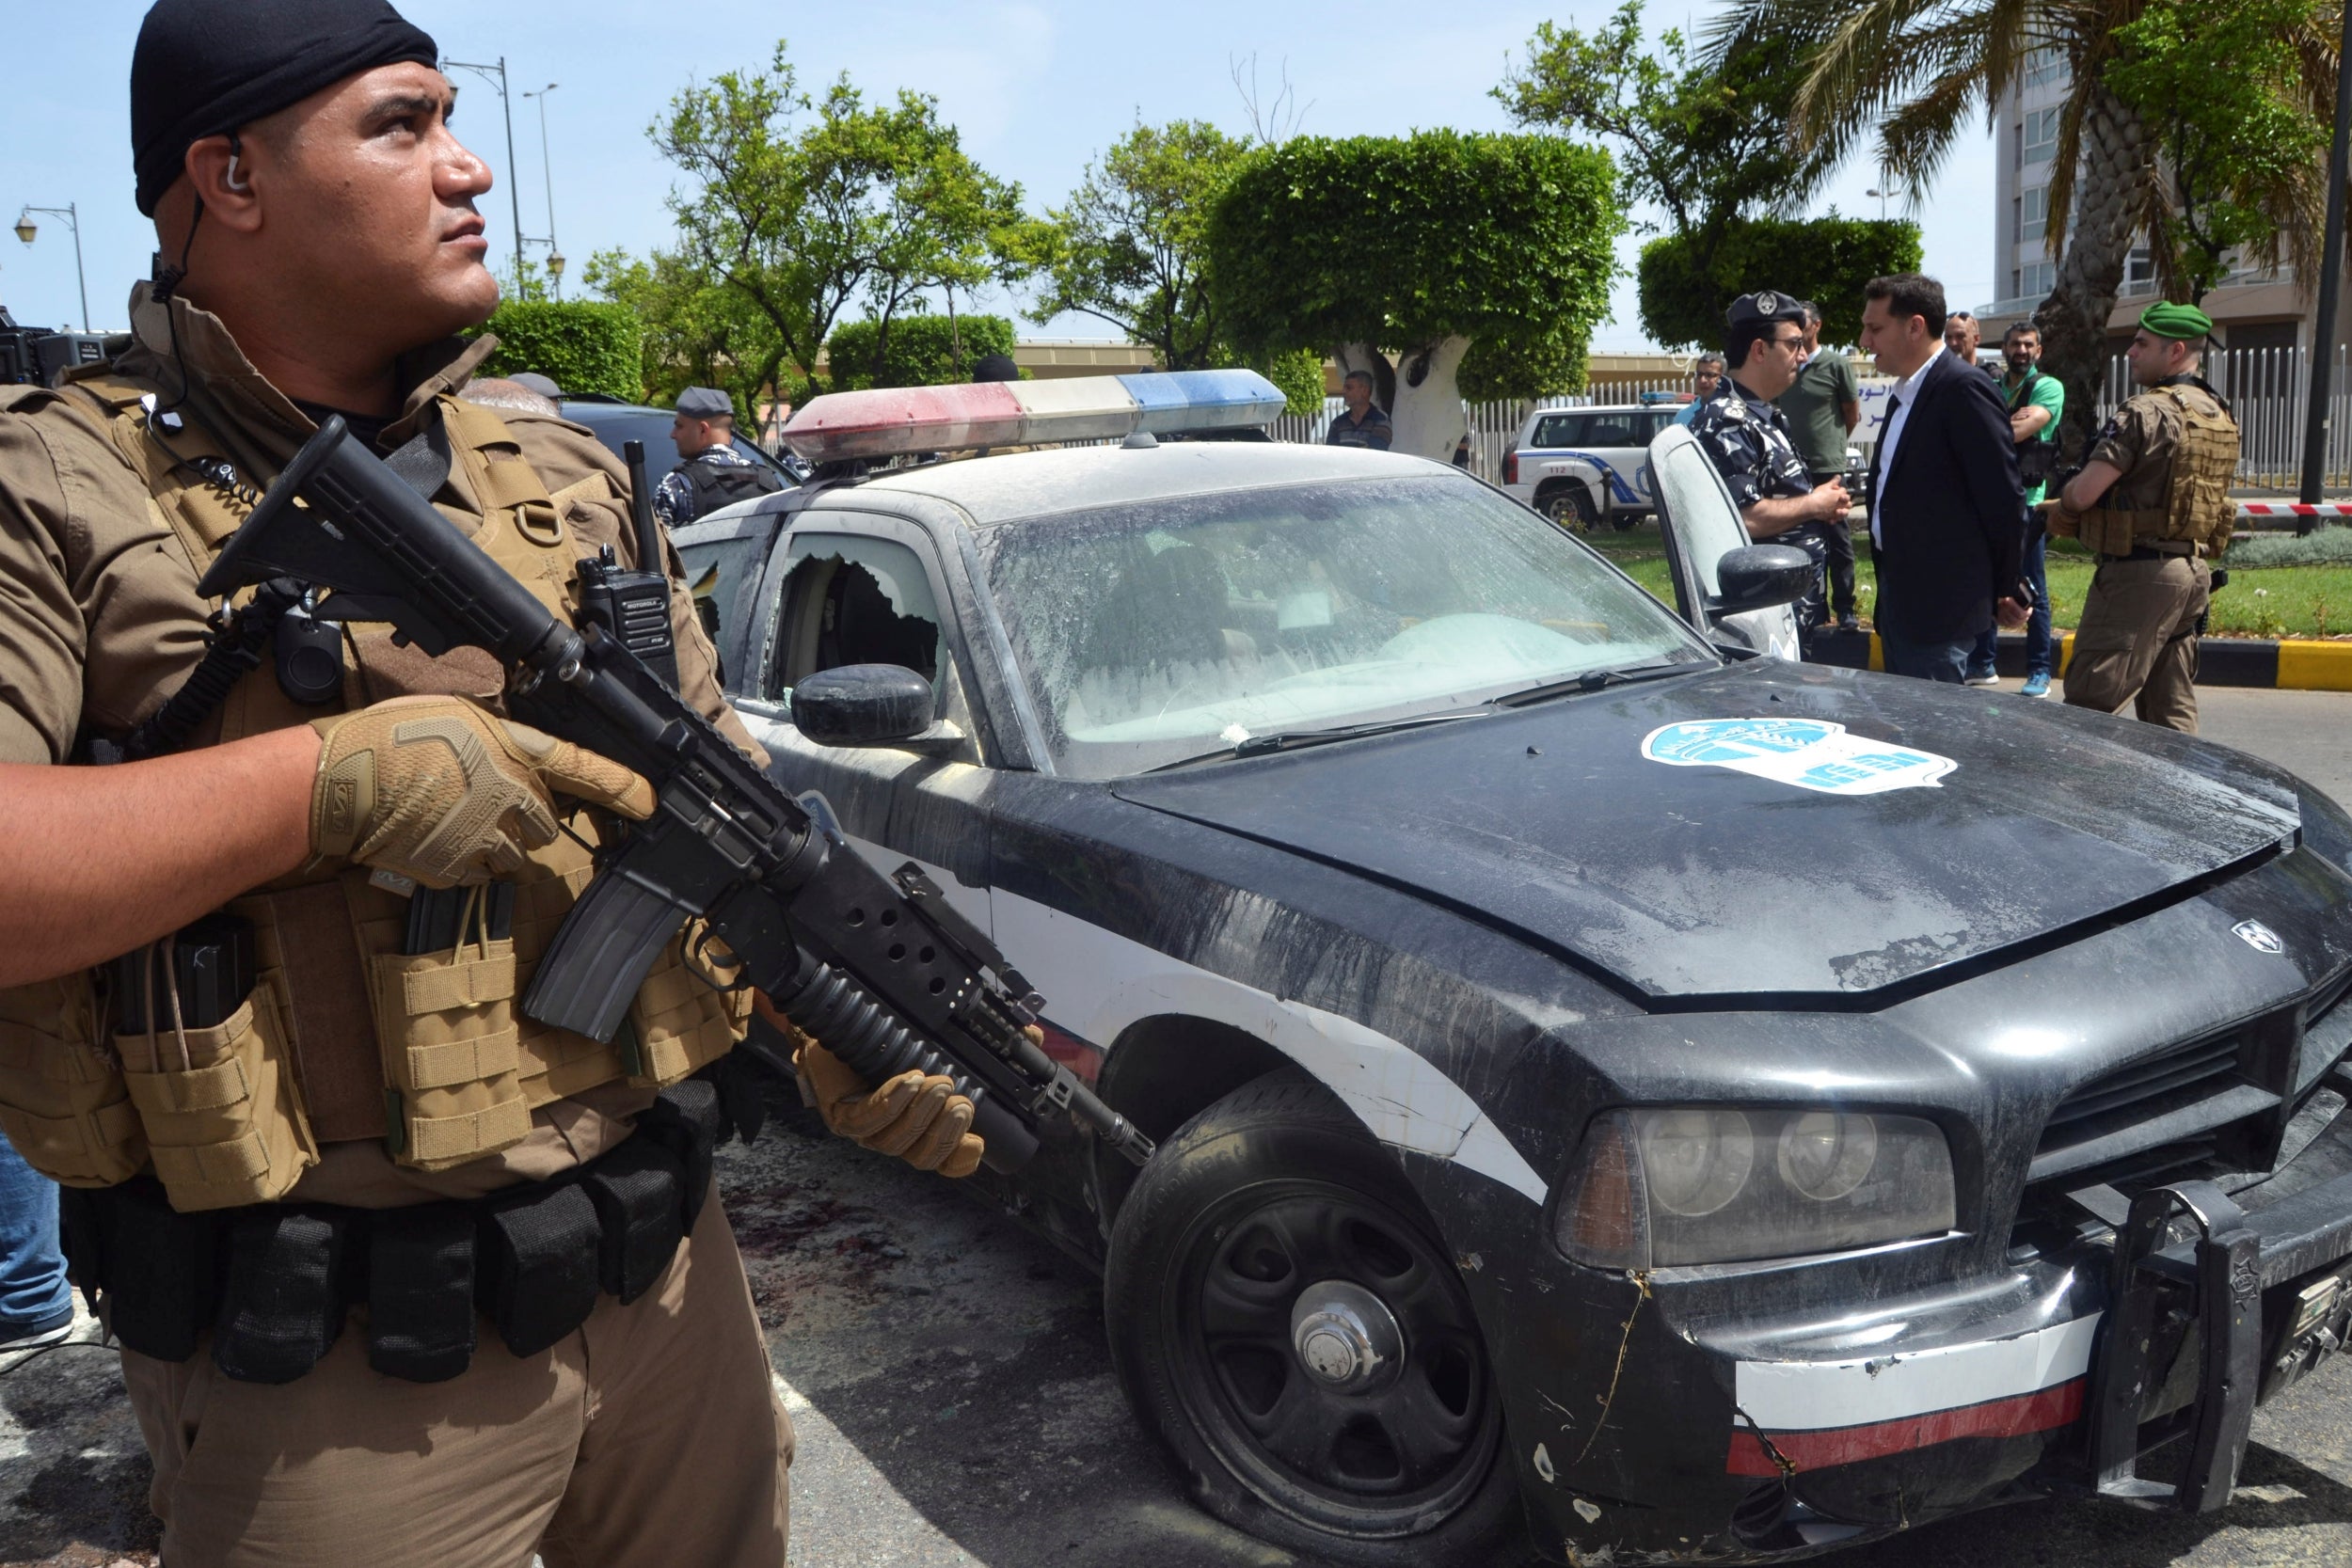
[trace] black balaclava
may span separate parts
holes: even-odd
[[[400,16],[387,0],[158,0],[143,21],[131,69],[131,114],[138,209],[151,217],[162,196],[181,175],[186,150],[197,140],[235,131],[362,71],[395,63],[437,64],[435,40]]]

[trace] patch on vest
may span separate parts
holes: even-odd
[[[1847,796],[1875,794],[1901,788],[1931,787],[1957,764],[1950,758],[1848,733],[1841,723],[1810,720],[1724,719],[1672,723],[1651,732],[1642,742],[1641,754],[1647,760],[1678,767],[1719,767],[1812,791]]]

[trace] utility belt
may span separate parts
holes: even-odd
[[[124,1347],[159,1361],[186,1362],[209,1329],[213,1361],[229,1378],[281,1385],[304,1376],[334,1344],[352,1307],[365,1307],[369,1365],[377,1372],[417,1383],[443,1382],[466,1371],[477,1344],[478,1318],[485,1318],[515,1356],[535,1355],[580,1327],[603,1292],[631,1304],[660,1279],[693,1225],[711,1185],[714,1148],[729,1132],[756,1133],[755,1088],[714,1072],[663,1090],[624,1144],[555,1178],[475,1198],[378,1211],[321,1204],[269,1204],[190,1213],[172,1209],[161,1183],[149,1176],[105,1189],[62,1189],[65,1247],[73,1280],[106,1312],[110,1329]]]
[[[2194,558],[2197,552],[2195,543],[2188,541],[2159,541],[2136,544],[2127,553],[2098,553],[2097,560],[2101,564],[2120,562]]]

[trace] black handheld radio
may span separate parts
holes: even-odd
[[[624,442],[624,458],[629,472],[631,511],[638,548],[638,570],[621,570],[609,545],[580,565],[582,617],[616,640],[675,690],[678,677],[670,614],[670,581],[663,568],[662,533],[653,512],[642,441]]]

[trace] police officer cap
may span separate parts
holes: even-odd
[[[734,416],[734,405],[728,394],[720,389],[705,387],[692,387],[684,390],[676,401],[675,409],[678,414],[701,420]]]
[[[2161,302],[2148,307],[2140,318],[2139,326],[2153,336],[2169,340],[2195,341],[2208,337],[2213,329],[2213,323],[2205,313],[2194,306],[2166,302]]]
[[[1803,325],[1805,320],[1804,303],[1792,296],[1771,290],[1764,290],[1738,296],[1726,310],[1726,325],[1732,328],[1766,322],[1786,322]]]

